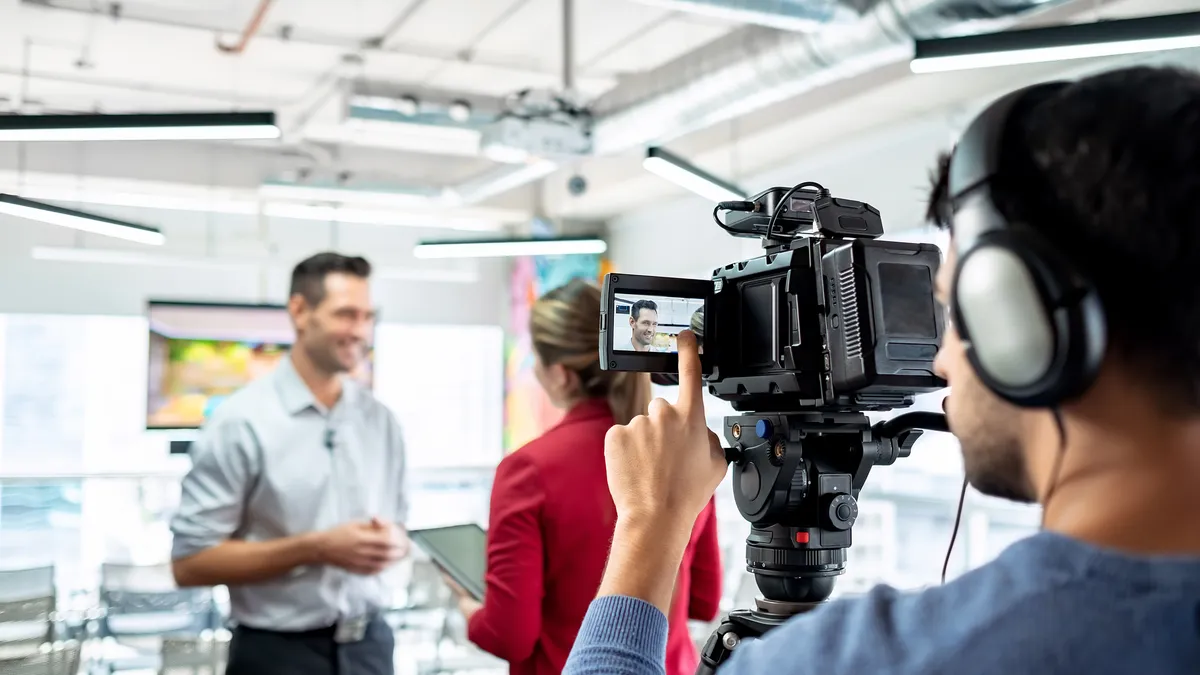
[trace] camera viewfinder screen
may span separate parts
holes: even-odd
[[[644,295],[619,291],[614,295],[613,324],[611,331],[614,351],[656,353],[677,353],[677,337],[680,332],[690,329],[701,339],[703,330],[704,299]]]

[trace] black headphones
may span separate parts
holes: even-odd
[[[1052,407],[1081,394],[1094,382],[1106,349],[1106,323],[1103,309],[1092,283],[1070,265],[1030,227],[1008,222],[992,202],[992,182],[998,173],[1001,149],[1012,112],[1021,104],[1052,95],[1069,85],[1065,82],[1052,82],[1021,89],[996,100],[970,123],[952,153],[949,172],[950,221],[957,261],[950,294],[951,314],[976,374],[992,392],[1022,407]]]

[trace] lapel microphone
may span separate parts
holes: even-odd
[[[330,429],[326,429],[324,437],[324,444],[327,450],[332,451],[334,450],[335,436],[335,430],[331,428]]]

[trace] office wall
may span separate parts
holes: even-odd
[[[169,240],[164,247],[145,247],[0,214],[0,313],[35,313],[113,315],[142,315],[147,298],[210,301],[279,303],[285,301],[291,265],[316,251],[333,249],[366,256],[376,266],[399,274],[448,268],[474,273],[475,282],[463,283],[376,277],[373,290],[384,319],[408,323],[502,325],[506,317],[508,261],[416,261],[410,251],[419,238],[436,238],[438,234],[413,228],[344,224],[334,227],[320,222],[227,215],[111,207],[87,207],[96,212],[161,227]],[[115,248],[165,256],[208,257],[218,261],[269,256],[280,262],[268,268],[125,265],[32,260],[33,246]]]

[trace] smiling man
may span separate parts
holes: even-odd
[[[335,674],[390,675],[393,671],[393,632],[378,613],[388,598],[380,575],[408,550],[405,534],[404,453],[400,429],[391,413],[366,389],[348,376],[364,359],[373,331],[374,316],[369,293],[370,264],[363,258],[323,252],[299,263],[293,271],[288,309],[297,336],[292,349],[273,372],[247,385],[224,402],[207,422],[192,450],[193,467],[183,481],[180,508],[172,523],[174,573],[179,586],[229,585],[234,629],[227,675]]]
[[[635,302],[631,307],[629,322],[631,333],[630,340],[617,346],[617,350],[645,352],[660,351],[654,347],[653,342],[658,326],[658,310],[657,305],[653,300],[642,299]]]

